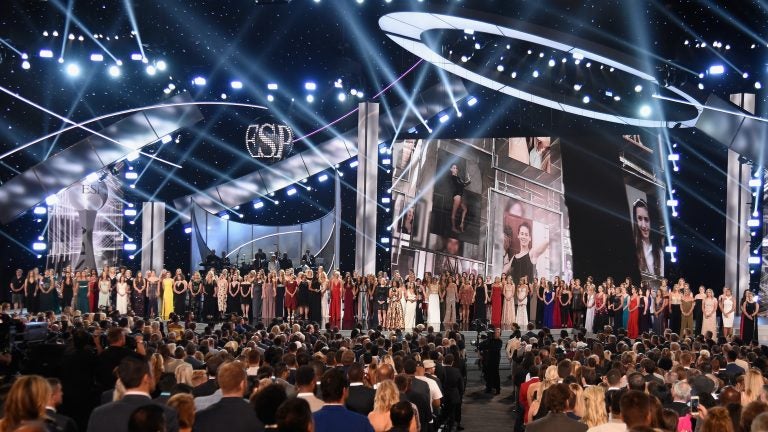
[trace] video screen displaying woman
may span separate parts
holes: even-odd
[[[524,275],[531,281],[536,275],[536,264],[539,257],[546,252],[549,246],[548,236],[541,235],[538,239],[534,235],[534,221],[525,217],[525,208],[522,202],[512,199],[508,199],[504,209],[503,225],[504,239],[504,252],[502,273],[512,276],[514,282],[518,283]]]
[[[635,244],[635,253],[641,273],[648,273],[657,276],[664,276],[664,259],[661,236],[658,229],[653,229],[653,224],[657,223],[651,216],[651,210],[645,199],[640,198],[634,201],[632,208],[632,215],[633,229]]]

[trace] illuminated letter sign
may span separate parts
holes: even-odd
[[[293,135],[291,127],[281,124],[265,123],[263,124],[257,124],[248,126],[246,133],[246,147],[248,151],[253,158],[275,161],[281,160],[292,151]]]

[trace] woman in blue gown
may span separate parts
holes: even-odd
[[[623,313],[622,320],[622,328],[627,329],[629,318],[629,307],[630,297],[628,293],[628,287],[623,284],[621,293]]]
[[[554,291],[547,286],[544,291],[543,296],[544,307],[543,314],[544,314],[543,321],[544,327],[550,328],[550,329],[554,328],[554,310],[556,306],[554,301],[555,295]]]

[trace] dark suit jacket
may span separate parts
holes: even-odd
[[[549,413],[548,415],[538,420],[529,423],[526,427],[526,432],[546,432],[550,431],[565,432],[586,432],[589,427],[585,424],[572,419],[563,413]]]
[[[671,403],[664,405],[664,407],[675,411],[680,417],[684,416],[690,412],[690,408],[688,404],[683,402],[671,402]]]
[[[374,432],[373,428],[370,423],[367,417],[349,410],[344,407],[337,405],[327,405],[313,414],[315,428],[315,432],[336,432],[340,431],[351,432]]]
[[[144,359],[141,355],[124,347],[110,346],[97,356],[95,377],[97,384],[101,386],[100,389],[101,391],[115,387],[116,377],[114,370],[125,357],[134,357],[140,359]]]
[[[168,406],[162,405],[145,396],[131,394],[123,397],[123,399],[100,406],[94,410],[89,420],[87,432],[128,432],[128,422],[131,415],[137,408],[147,405],[153,404],[162,406],[165,413],[167,432],[178,432],[178,420],[176,411]]]
[[[432,398],[431,400],[430,386],[425,382],[418,379],[414,376],[411,376],[411,383],[410,387],[411,391],[418,393],[424,397],[431,404]]]
[[[405,394],[408,401],[416,405],[419,414],[419,418],[421,425],[421,431],[429,431],[429,424],[432,419],[431,408],[431,400],[427,397],[410,389]]]
[[[735,363],[727,363],[725,369],[725,373],[729,379],[729,384],[734,384],[737,377],[745,373],[744,369]]]
[[[199,385],[193,389],[192,394],[195,397],[210,396],[218,390],[218,385],[215,379],[210,379],[204,383]]]
[[[346,401],[346,408],[354,412],[367,416],[373,409],[374,403],[374,399],[376,391],[371,388],[364,386],[350,386],[347,400]]]
[[[192,365],[194,370],[201,370],[205,369],[205,364],[199,361],[199,360],[192,356],[187,356],[184,361]]]
[[[223,431],[232,432],[260,432],[264,430],[264,426],[257,416],[255,411],[251,405],[242,398],[234,397],[225,397],[218,402],[196,413],[193,432]]]
[[[443,391],[444,401],[447,403],[456,404],[460,403],[465,390],[463,376],[462,378],[461,373],[456,367],[445,367],[445,380],[443,383]]]
[[[74,420],[71,418],[62,414],[57,413],[56,410],[46,409],[46,413],[49,418],[51,418],[56,425],[59,432],[78,432],[78,428]]]

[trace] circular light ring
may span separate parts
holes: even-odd
[[[593,43],[590,51],[536,34],[473,19],[420,12],[397,12],[385,15],[379,19],[380,28],[396,43],[413,54],[448,72],[491,89],[529,102],[581,116],[617,123],[641,127],[693,127],[703,109],[698,101],[680,89],[673,86],[663,86],[652,76],[632,66],[597,53]],[[478,32],[521,40],[545,46],[572,54],[582,55],[584,59],[593,60],[630,74],[644,81],[663,87],[696,106],[697,114],[691,119],[679,121],[656,120],[628,117],[586,109],[529,93],[494,80],[465,68],[440,55],[422,42],[422,34],[428,30],[460,30],[471,29]]]

